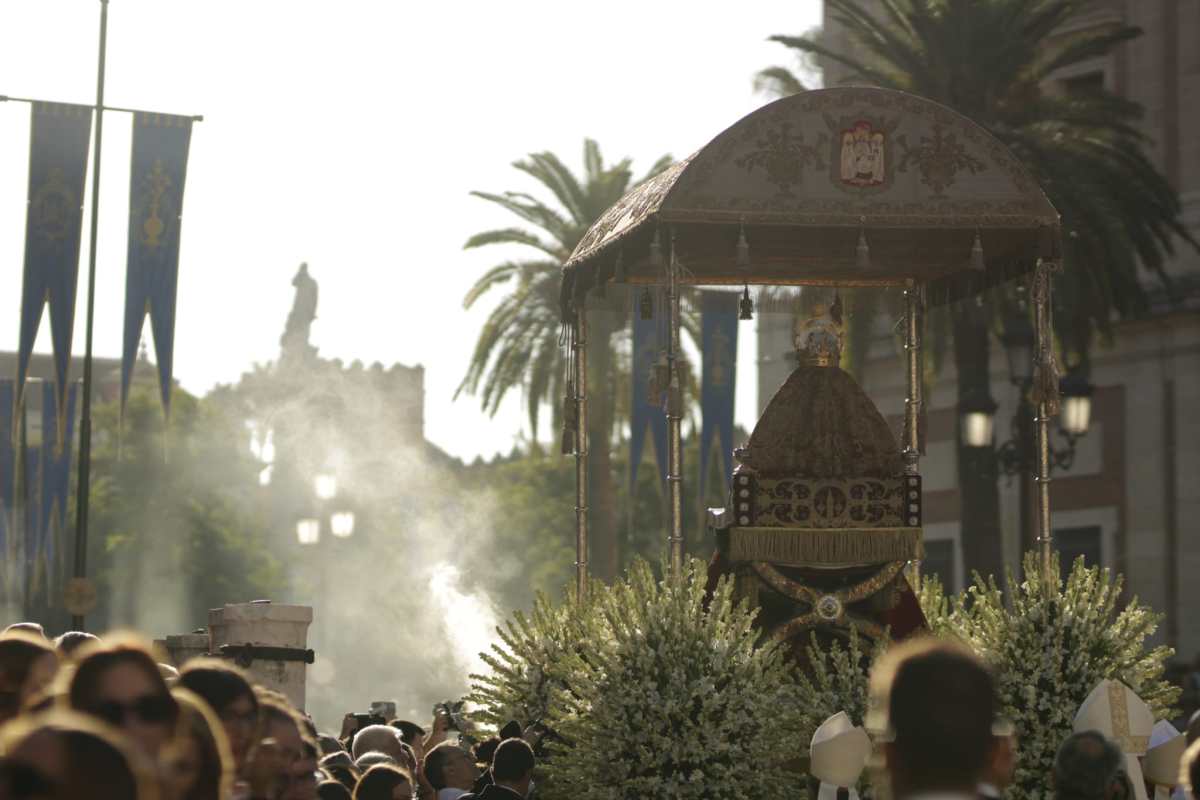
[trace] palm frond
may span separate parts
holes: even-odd
[[[808,90],[793,71],[784,66],[772,66],[759,71],[754,77],[753,88],[755,92],[774,97],[785,97],[801,93]]]

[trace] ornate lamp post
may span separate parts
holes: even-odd
[[[1034,529],[1033,508],[1037,450],[1034,407],[1031,394],[1034,378],[1035,333],[1027,315],[1022,311],[1012,316],[1006,324],[1001,340],[1006,352],[1011,382],[1018,390],[1018,405],[1011,422],[1011,438],[996,446],[999,471],[1009,477],[1020,476],[1020,524],[1022,547],[1027,550],[1035,546],[1037,537]],[[1075,457],[1077,440],[1089,431],[1093,387],[1076,371],[1061,380],[1062,412],[1059,418],[1059,431],[1066,443],[1061,449],[1049,447],[1050,468],[1070,469]],[[980,397],[964,403],[960,409],[965,444],[970,447],[993,447],[996,403],[989,397]]]

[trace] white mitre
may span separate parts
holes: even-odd
[[[1142,764],[1146,780],[1156,787],[1155,798],[1165,798],[1170,796],[1170,787],[1176,786],[1179,781],[1180,763],[1187,746],[1186,737],[1170,723],[1164,720],[1155,724],[1150,737],[1149,748]]]
[[[817,800],[837,800],[838,788],[846,789],[850,800],[860,800],[855,787],[871,753],[871,742],[865,730],[853,724],[844,712],[838,712],[823,723],[815,732],[812,738],[810,748],[811,759],[810,772],[820,783]]]
[[[1153,715],[1149,707],[1127,686],[1119,681],[1103,680],[1090,693],[1076,714],[1073,727],[1075,732],[1096,730],[1112,740],[1125,755],[1126,771],[1138,800],[1148,800],[1144,784],[1143,774],[1137,756],[1146,753],[1154,723]]]

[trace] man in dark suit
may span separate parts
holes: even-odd
[[[481,793],[464,796],[461,800],[524,800],[533,786],[533,772],[535,765],[535,758],[531,746],[519,737],[503,740],[496,748],[490,770],[493,782],[482,789]]]

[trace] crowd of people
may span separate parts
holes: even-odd
[[[532,746],[519,736],[488,739],[470,751],[447,739],[448,715],[438,714],[428,729],[407,720],[361,720],[361,715],[347,714],[339,736],[324,734],[282,694],[254,683],[250,675],[223,659],[191,659],[178,670],[157,660],[149,644],[132,635],[95,636],[77,631],[50,640],[36,623],[17,623],[0,634],[0,800],[416,800],[510,800],[530,794],[535,760]]]
[[[532,795],[537,760],[528,732],[513,724],[469,750],[447,739],[452,715],[437,713],[428,730],[411,721],[348,713],[338,735],[324,734],[282,694],[255,684],[249,675],[225,660],[200,657],[176,668],[159,662],[146,642],[127,635],[99,637],[74,631],[49,640],[37,624],[19,623],[0,634],[0,800],[417,800],[514,800]],[[893,647],[872,677],[874,727],[879,748],[841,712],[819,727],[810,745],[809,800],[858,800],[856,788],[874,750],[881,753],[885,777],[875,792],[899,800],[974,800],[1003,798],[1021,754],[1012,728],[999,719],[993,676],[970,651],[927,638]],[[1104,681],[1075,716],[1075,732],[1063,742],[1053,766],[1054,800],[1200,800],[1200,712],[1184,732],[1153,741],[1149,715],[1133,692],[1117,681]]]

